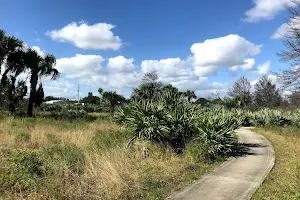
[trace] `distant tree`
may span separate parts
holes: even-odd
[[[151,82],[157,82],[158,78],[158,76],[156,72],[148,72],[150,73],[146,73],[143,77],[142,79],[144,83]]]
[[[190,103],[192,99],[196,99],[197,97],[194,91],[188,90],[184,92],[183,93],[183,94],[186,98],[187,96],[187,98]]]
[[[289,21],[285,25],[285,33],[278,33],[282,35],[282,40],[286,48],[287,49],[278,53],[278,55],[283,62],[290,62],[293,67],[290,69],[283,70],[282,72],[277,74],[281,80],[284,88],[293,90],[300,87],[300,31],[300,0],[291,0],[296,4],[292,7],[288,8],[290,13],[290,17]]]
[[[159,80],[158,82],[158,77],[156,73],[155,72],[151,73],[146,73],[142,79],[143,80],[141,84],[136,88],[133,89],[133,91],[131,99],[137,101],[150,100],[158,97],[159,96],[163,86],[164,86]]]
[[[179,93],[178,88],[177,88],[170,84],[163,86],[162,89],[164,91],[169,91],[173,93]]]
[[[237,96],[246,95],[250,95],[251,85],[247,78],[246,78],[243,76],[234,83],[232,88],[229,90],[228,94],[233,97]]]
[[[24,81],[18,81],[17,85],[16,83],[16,79],[14,76],[10,76],[10,77],[8,80],[7,78],[7,82],[4,88],[2,88],[2,90],[1,94],[2,94],[4,98],[2,100],[7,106],[8,104],[8,109],[10,113],[14,113],[17,105],[19,104],[19,102],[23,100],[27,93],[27,89],[26,82]]]
[[[195,102],[196,104],[200,104],[202,106],[208,106],[210,102],[208,99],[204,98],[198,98]]]
[[[293,94],[288,95],[289,104],[293,107],[300,107],[300,90],[296,90],[291,93]]]
[[[261,107],[275,107],[280,105],[282,99],[278,89],[277,89],[275,84],[271,83],[273,82],[265,76],[264,76],[255,84],[254,89],[255,89],[254,94],[254,98],[256,106]]]
[[[114,111],[116,106],[120,105],[124,103],[125,103],[126,100],[124,96],[118,94],[114,91],[110,91],[108,92],[104,92],[102,96],[103,99],[109,102],[111,111]]]
[[[97,96],[93,96],[92,92],[88,92],[88,96],[81,99],[82,104],[83,103],[94,104],[99,104],[100,98]]]
[[[46,96],[44,100],[47,101],[55,100],[59,100],[61,98],[52,96]]]
[[[236,102],[237,103],[236,107],[244,107],[250,104],[251,102],[251,87],[252,87],[248,79],[243,76],[233,84],[233,87],[229,90],[228,95],[235,99],[230,103]]]
[[[100,96],[100,99],[103,92],[103,90],[104,89],[100,88],[99,87],[98,92]]]

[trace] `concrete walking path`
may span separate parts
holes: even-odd
[[[275,157],[274,149],[268,140],[262,136],[252,131],[248,128],[243,127],[235,131],[239,137],[239,143],[241,143],[241,154],[227,161],[211,173],[205,175],[189,187],[181,191],[180,191],[169,197],[166,199],[187,200],[249,200],[257,189],[261,184],[274,165]]]

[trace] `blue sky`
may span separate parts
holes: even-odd
[[[288,64],[279,62],[276,53],[284,48],[277,32],[285,32],[284,25],[288,16],[285,5],[293,6],[289,0],[233,0],[229,1],[217,0],[187,0],[183,1],[165,0],[140,1],[140,0],[119,1],[113,0],[89,1],[68,0],[62,1],[55,0],[45,1],[29,0],[25,1],[15,0],[3,0],[0,9],[0,27],[5,30],[8,34],[12,34],[23,40],[29,47],[33,47],[42,54],[50,53],[56,56],[57,60],[56,68],[63,74],[58,81],[44,81],[45,95],[52,95],[73,98],[77,97],[77,84],[81,86],[81,96],[85,96],[90,91],[97,95],[97,88],[101,87],[105,90],[114,90],[129,97],[132,88],[139,84],[144,73],[156,70],[162,82],[173,84],[183,90],[190,89],[195,90],[198,97],[206,97],[217,91],[221,94],[225,94],[227,90],[239,77],[244,75],[253,83],[263,75],[269,75],[276,83],[276,78],[272,74],[280,69],[289,68]],[[20,78],[26,78],[25,74]]]

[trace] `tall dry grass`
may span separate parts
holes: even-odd
[[[5,172],[9,165],[9,159],[10,153],[19,150],[27,150],[37,152],[41,160],[46,171],[44,175],[37,179],[37,186],[34,188],[18,191],[7,188],[0,193],[0,197],[11,199],[160,199],[165,197],[171,192],[178,189],[191,182],[202,174],[210,170],[215,165],[207,163],[195,161],[184,154],[180,155],[174,154],[172,150],[164,146],[141,141],[137,141],[132,149],[127,149],[127,143],[131,134],[125,131],[121,131],[118,125],[108,121],[102,120],[98,120],[91,122],[82,122],[78,123],[74,122],[59,121],[48,119],[35,119],[2,117],[0,120],[0,154],[1,158],[0,167],[0,175]],[[147,150],[147,156],[143,157],[142,150],[143,148]],[[80,159],[83,155],[83,161]]]

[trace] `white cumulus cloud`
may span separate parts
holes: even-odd
[[[102,66],[101,68],[101,64],[104,60],[103,56],[97,55],[86,55],[76,54],[76,56],[68,58],[61,58],[56,60],[56,68],[59,72],[64,73],[66,73],[68,78],[77,78],[88,77],[97,74],[104,73]]]
[[[244,62],[244,64],[240,65],[236,65],[229,68],[230,71],[233,72],[237,72],[239,70],[251,70],[255,68],[255,59],[251,58],[247,59],[245,59]]]
[[[269,73],[271,64],[269,61],[261,65],[256,66],[255,60],[253,57],[261,52],[262,45],[255,44],[238,35],[231,34],[226,36],[207,40],[202,42],[193,44],[190,49],[192,54],[185,59],[177,57],[157,60],[142,60],[140,64],[134,64],[134,59],[122,56],[118,56],[109,58],[104,58],[99,55],[88,55],[76,54],[74,57],[58,58],[56,68],[67,78],[76,78],[82,86],[90,88],[101,88],[123,92],[128,96],[129,92],[132,88],[136,87],[141,83],[143,75],[148,72],[157,72],[160,81],[166,84],[171,84],[177,87],[181,90],[194,90],[198,96],[208,96],[217,90],[220,94],[225,94],[230,85],[225,82],[210,82],[207,75],[215,75],[220,68],[224,68],[231,72],[237,73],[242,70],[251,72],[257,75],[264,75]],[[52,91],[56,91],[58,87],[53,87]],[[67,91],[73,92],[72,89]]]
[[[133,63],[134,60],[131,58],[129,59],[122,56],[118,56],[113,58],[109,58],[106,67],[103,63],[105,59],[99,55],[86,55],[76,54],[76,56],[68,58],[61,58],[57,60],[56,68],[68,78],[78,78],[81,84],[90,87],[99,87],[115,89],[120,89],[124,88],[133,87],[137,85],[142,77],[139,73],[134,71],[135,67]]]
[[[270,71],[271,66],[271,62],[269,61],[268,61],[263,64],[258,66],[257,69],[257,73],[262,76],[265,75],[267,75]]]
[[[254,56],[260,53],[262,45],[256,45],[250,42],[244,38],[238,35],[231,34],[224,37],[217,38],[205,40],[203,43],[196,43],[191,46],[191,51],[193,54],[193,58],[195,70],[198,75],[208,75],[215,74],[218,69],[222,67],[231,68],[232,71],[235,68],[250,68],[253,61],[246,57],[249,56]],[[233,67],[238,66],[240,67]]]
[[[66,42],[74,44],[76,47],[84,49],[93,49],[95,50],[100,49],[109,50],[107,49],[118,50],[122,45],[122,41],[119,36],[115,36],[111,30],[115,27],[114,25],[105,23],[97,23],[89,26],[86,22],[78,24],[74,22],[58,30],[54,30],[46,32],[46,35],[51,37],[53,40],[61,42]]]
[[[142,72],[144,73],[156,71],[158,74],[158,76],[163,78],[170,77],[190,76],[193,73],[185,61],[180,59],[181,58],[166,58],[168,59],[154,60],[146,60],[142,61],[141,66]]]
[[[134,60],[133,58],[128,59],[123,56],[116,56],[118,57],[110,58],[109,58],[107,66],[108,69],[113,72],[121,72],[119,73],[127,72],[131,72],[135,69],[135,65],[133,64]]]
[[[270,20],[274,18],[278,13],[284,10],[286,6],[293,6],[296,4],[293,4],[291,0],[254,0],[254,2],[255,6],[249,10],[245,12],[246,18],[245,16],[244,21],[249,22],[258,22],[262,20]]]

